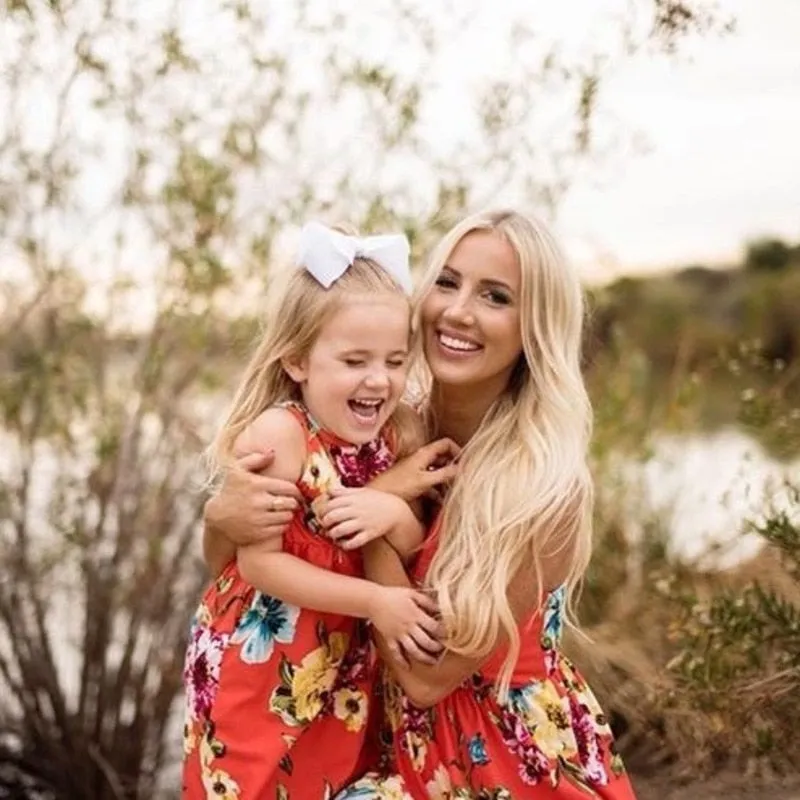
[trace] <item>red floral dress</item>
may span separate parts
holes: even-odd
[[[564,597],[563,587],[550,593],[543,613],[534,615],[522,629],[521,653],[513,675],[508,701],[499,703],[494,692],[505,654],[498,651],[479,672],[432,708],[423,710],[412,706],[397,683],[387,676],[384,689],[386,751],[381,771],[369,773],[337,796],[336,800],[365,800],[379,797],[388,800],[522,800],[527,798],[633,800],[635,796],[619,755],[615,754],[609,724],[586,682],[560,650]],[[426,574],[436,548],[437,530],[433,531],[412,573],[418,581]]]
[[[220,798],[227,800],[318,800],[329,798],[355,774],[362,753],[373,674],[370,646],[362,620],[302,609],[258,591],[241,579],[234,559],[206,591],[193,622],[184,671],[186,695],[183,784],[183,799]],[[336,485],[360,487],[394,463],[393,449],[385,435],[361,447],[346,443],[319,427],[301,405],[293,403],[284,405],[305,429],[308,455],[298,486],[305,501],[284,535],[283,550],[323,568],[351,576],[363,577],[361,553],[344,551],[323,535],[313,504]]]

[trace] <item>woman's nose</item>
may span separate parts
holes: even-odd
[[[459,295],[452,298],[451,302],[444,308],[442,315],[444,319],[456,324],[467,326],[473,324],[475,320],[471,304],[471,298],[464,293],[459,293]]]

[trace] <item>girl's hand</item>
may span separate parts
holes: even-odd
[[[369,618],[375,627],[385,639],[390,650],[400,662],[407,664],[407,655],[424,664],[435,664],[443,648],[439,640],[443,633],[442,626],[434,616],[438,611],[435,601],[423,593],[407,587],[380,586],[376,584],[370,611]]]
[[[206,502],[204,513],[205,521],[211,530],[218,532],[238,547],[274,541],[279,550],[282,535],[301,499],[300,492],[292,482],[258,474],[274,460],[274,452],[262,453],[251,453],[239,459],[225,474],[220,490]]]
[[[321,521],[331,539],[338,542],[343,549],[350,550],[362,547],[369,542],[391,533],[402,525],[418,525],[412,511],[405,501],[394,495],[369,488],[336,488],[331,491],[329,500],[325,503]]]
[[[439,439],[422,447],[413,454],[402,460],[370,482],[369,487],[394,495],[408,501],[428,495],[438,486],[448,483],[454,479],[458,470],[457,459],[461,449],[451,439]]]

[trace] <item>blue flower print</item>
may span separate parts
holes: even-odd
[[[561,642],[563,623],[563,608],[565,601],[566,588],[562,585],[549,594],[544,614],[541,639],[541,644],[544,650],[548,650],[557,646]]]
[[[231,643],[238,644],[244,642],[241,652],[241,660],[250,664],[264,663],[272,656],[275,642],[289,644],[294,640],[296,624],[300,609],[271,596],[257,592],[248,610],[241,618],[231,638]]]
[[[483,766],[489,763],[490,760],[487,754],[484,740],[480,733],[476,733],[468,742],[468,748],[470,760],[474,765]]]

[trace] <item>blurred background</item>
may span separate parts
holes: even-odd
[[[138,0],[3,0],[0,40],[0,798],[176,798],[181,738],[181,668],[187,624],[206,579],[198,553],[203,473],[198,459],[257,334],[269,279],[287,265],[299,226],[308,218],[351,222],[366,232],[406,231],[419,268],[437,237],[467,211],[510,204],[549,218],[584,277],[591,304],[584,365],[596,412],[593,465],[598,488],[595,555],[579,609],[585,635],[569,644],[608,710],[641,798],[792,797],[800,745],[800,319],[800,4],[795,0],[492,0],[376,0],[358,5],[340,0]]]

